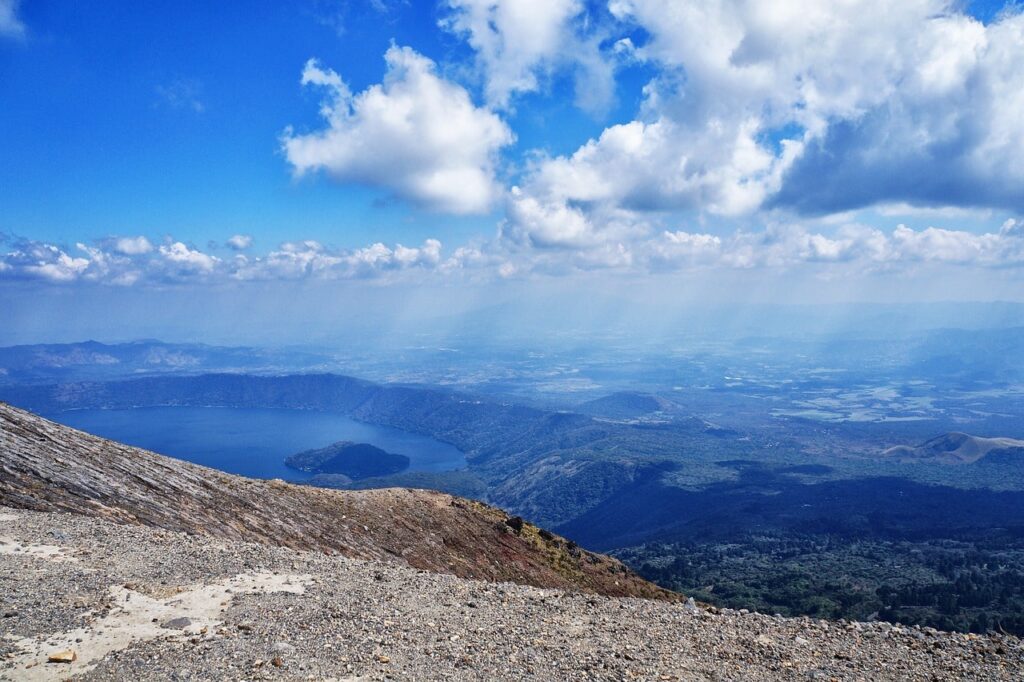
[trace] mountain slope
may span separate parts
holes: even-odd
[[[711,610],[651,600],[621,599],[474,581],[397,566],[246,543],[226,542],[74,515],[0,509],[0,679],[31,680],[380,680],[759,680],[1020,680],[1024,674],[1024,650],[1018,638],[1001,634],[957,635],[880,623],[840,623]]]
[[[575,545],[487,505],[434,492],[399,489],[339,491],[242,478],[92,436],[0,403],[0,505],[43,511],[64,511],[212,537],[343,554],[349,557],[387,561],[467,577],[582,590],[607,594],[673,599],[678,597],[638,578],[616,560],[580,550]]]
[[[969,464],[977,462],[995,452],[1016,451],[1024,458],[1024,441],[1007,438],[982,438],[959,432],[950,432],[932,439],[916,447],[906,446],[897,446],[886,450],[883,455],[907,462],[931,462],[945,464]]]

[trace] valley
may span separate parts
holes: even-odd
[[[623,390],[553,408],[550,400],[525,402],[441,386],[381,383],[335,374],[177,374],[96,382],[6,384],[0,387],[0,398],[105,435],[233,472],[342,489],[368,489],[396,486],[439,490],[482,500],[554,529],[588,548],[612,552],[653,581],[718,605],[797,615],[873,618],[961,630],[989,627],[1021,632],[1017,591],[985,587],[973,601],[941,602],[943,586],[978,580],[978,566],[999,566],[998,577],[1024,570],[1016,538],[1024,532],[1024,469],[1017,441],[1022,435],[1015,384],[979,386],[934,376],[863,388],[868,379],[824,374],[786,383],[753,369],[723,374],[731,385],[650,392]],[[322,471],[314,475],[285,465],[285,459],[303,449],[325,448],[342,439],[410,457],[408,470],[354,477]],[[786,400],[832,411],[860,404],[881,416],[868,419],[784,415],[770,405]],[[862,547],[887,547],[908,569],[895,577],[863,557]],[[160,433],[178,435],[174,449],[159,444]],[[756,374],[764,378],[755,383],[737,378]]]

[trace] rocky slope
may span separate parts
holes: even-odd
[[[214,537],[332,553],[494,581],[513,581],[537,586],[566,588],[611,595],[679,598],[637,577],[616,560],[581,550],[571,543],[487,505],[439,493],[401,489],[339,491],[242,478],[95,437],[0,403],[0,506],[43,511],[66,511],[115,521]]]
[[[1016,637],[957,635],[881,624],[839,623],[710,610],[676,602],[606,597],[463,579],[394,565],[248,543],[230,542],[67,514],[0,509],[0,679],[177,680],[241,679],[412,680],[1016,680],[1024,678],[1024,647]]]

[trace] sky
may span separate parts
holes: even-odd
[[[557,298],[562,306],[586,305],[588,297],[620,294],[661,302],[1023,301],[1024,293],[1024,14],[1016,3],[931,0],[758,1],[608,0],[301,0],[297,2],[208,3],[0,0],[0,305],[20,339],[75,334],[61,324],[79,302],[97,335],[128,337],[151,327],[201,335],[188,310],[202,301],[204,314],[237,321],[257,308],[265,321],[295,297],[308,297],[309,316],[327,308],[384,315],[458,299],[466,310],[500,301]]]

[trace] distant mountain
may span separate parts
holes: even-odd
[[[575,408],[582,414],[602,419],[608,419],[629,423],[651,425],[670,421],[677,427],[685,429],[691,433],[702,433],[721,438],[734,437],[740,435],[735,430],[721,427],[696,416],[688,415],[681,406],[670,400],[654,394],[623,391],[580,404]]]
[[[634,418],[665,410],[670,407],[669,403],[663,399],[650,394],[630,392],[617,392],[610,395],[583,403],[576,408],[582,413],[590,415],[612,418]]]
[[[971,464],[994,455],[1017,455],[1024,463],[1024,441],[1007,438],[982,438],[959,432],[950,432],[932,439],[918,446],[895,446],[884,451],[884,456],[910,463],[914,462],[933,463],[952,465]]]
[[[91,341],[77,343],[21,345],[0,348],[0,383],[42,383],[58,381],[104,380],[162,374],[190,374],[213,371],[275,372],[322,368],[330,364],[330,358],[324,355],[293,349],[272,350],[247,347],[227,347],[202,344],[174,344],[151,340],[141,340],[126,343],[108,344]]]
[[[288,457],[284,462],[290,467],[313,474],[343,475],[353,481],[367,478],[385,476],[400,473],[410,466],[410,458],[404,455],[389,453],[370,444],[341,441],[323,448],[304,451]]]
[[[572,589],[611,595],[677,599],[675,595],[641,579],[616,560],[580,549],[575,544],[483,503],[434,492],[392,488],[367,491],[339,491],[238,477],[100,438],[49,421],[0,402],[0,506],[41,511],[58,511],[224,539],[335,553],[479,579]]]

